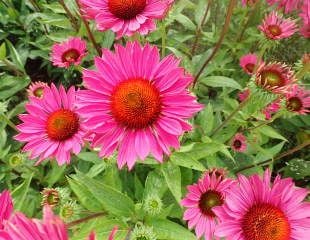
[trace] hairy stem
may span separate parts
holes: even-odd
[[[87,21],[83,15],[83,13],[82,13],[80,5],[78,0],[75,0],[76,3],[78,8],[81,19],[83,22],[83,23],[85,26],[87,33],[89,39],[96,50],[99,56],[103,55],[102,54],[100,47],[97,43],[93,34],[90,29],[88,21]]]
[[[18,131],[15,125],[5,114],[1,114],[0,117],[2,117],[8,126],[10,126],[13,130]]]
[[[104,212],[98,212],[100,213],[95,213],[86,217],[80,219],[67,223],[67,227],[69,228],[82,223],[98,217],[104,216],[107,214]]]
[[[71,24],[75,31],[78,32],[79,30],[78,22],[77,20],[68,8],[64,1],[65,0],[59,0],[60,5],[61,4],[69,18]]]
[[[229,27],[230,23],[234,8],[236,4],[237,0],[230,0],[228,7],[225,21],[220,37],[215,46],[211,54],[207,60],[205,62],[201,68],[198,72],[193,82],[193,88],[194,88],[199,78],[203,72],[203,71],[208,64],[213,58],[216,54],[218,50],[219,50],[221,46],[225,36],[229,29]]]

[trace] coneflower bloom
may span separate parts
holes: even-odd
[[[16,127],[20,133],[14,137],[16,140],[28,143],[24,146],[23,151],[31,151],[30,158],[32,159],[40,157],[37,163],[39,163],[47,158],[55,157],[59,165],[70,163],[70,153],[78,154],[80,152],[83,141],[83,137],[85,134],[84,124],[75,110],[76,92],[73,86],[66,92],[63,86],[60,86],[59,91],[53,83],[51,87],[44,90],[44,96],[42,99],[32,98],[30,103],[26,104],[26,109],[28,113],[19,115],[19,118],[24,122]]]
[[[43,220],[27,218],[24,214],[19,212],[14,215],[10,221],[6,222],[5,226],[4,231],[0,232],[0,237],[6,240],[48,240],[46,239],[55,240],[69,240],[69,238],[66,225],[59,217],[54,215],[53,212],[49,206],[45,206],[43,209]],[[90,234],[87,239],[92,240],[92,234]]]
[[[310,0],[304,0],[303,3],[302,9],[300,14],[299,14],[302,19],[303,19],[303,23],[306,24],[310,24]]]
[[[247,141],[245,136],[241,133],[237,133],[232,139],[230,144],[232,149],[237,152],[245,152],[247,148]]]
[[[282,179],[278,175],[272,183],[270,170],[266,170],[262,179],[256,174],[252,176],[248,177],[241,175],[237,176],[239,184],[234,185],[227,195],[225,203],[223,207],[214,209],[215,214],[217,214],[221,221],[214,234],[219,237],[226,237],[227,239],[242,240],[307,240],[310,235],[310,203],[303,201],[308,194],[308,190],[295,187],[291,178]]]
[[[256,54],[254,54],[250,53],[245,55],[240,58],[240,65],[244,71],[245,72],[250,75],[253,74],[256,66],[257,65],[261,64],[262,63],[261,59],[259,62]]]
[[[262,63],[258,68],[256,72],[256,76],[255,79],[256,85],[267,91],[277,94],[285,94],[285,93],[292,83],[293,84],[296,80],[294,74],[294,72],[289,67],[284,64],[274,62],[276,63],[270,63],[266,64]]]
[[[286,100],[286,109],[289,111],[294,112],[300,114],[306,114],[310,112],[310,91],[302,88],[297,85],[293,85],[286,94],[285,96]]]
[[[185,131],[191,130],[191,126],[185,121],[198,111],[202,109],[202,105],[196,102],[196,97],[192,96],[187,89],[193,78],[189,75],[184,73],[184,69],[178,66],[180,61],[170,55],[160,61],[159,50],[154,46],[147,45],[143,47],[136,42],[128,42],[125,47],[115,44],[116,51],[114,55],[110,50],[105,49],[101,58],[96,56],[95,63],[97,70],[83,70],[83,76],[84,84],[88,90],[81,90],[78,95],[78,111],[85,120],[86,125],[94,134],[92,147],[101,147],[100,156],[109,156],[118,148],[117,164],[121,169],[126,163],[131,170],[138,158],[144,160],[151,153],[157,161],[162,162],[164,153],[170,155],[170,147],[179,148],[178,138]]]
[[[310,38],[310,23],[306,24],[304,24],[300,29],[300,34],[305,38]]]
[[[34,82],[28,87],[27,91],[28,95],[28,97],[32,97],[41,98],[43,97],[44,89],[48,87],[48,85],[46,83],[39,81],[35,82]]]
[[[87,51],[86,46],[86,42],[81,39],[82,38],[74,37],[70,37],[69,39],[61,43],[54,44],[52,47],[51,58],[51,60],[54,66],[62,67],[67,68],[71,66],[72,65],[80,65],[82,60],[87,53],[85,52]]]
[[[260,31],[264,33],[267,38],[273,40],[278,40],[290,37],[291,36],[298,30],[296,23],[293,20],[289,19],[285,19],[277,14],[278,13],[274,11],[267,15],[260,26],[258,27]]]
[[[217,216],[213,211],[214,207],[223,205],[225,201],[225,197],[227,193],[230,189],[234,182],[233,180],[226,178],[221,174],[216,174],[217,170],[213,170],[215,171],[208,172],[196,183],[192,185],[187,186],[188,191],[185,198],[181,201],[181,205],[185,207],[186,209],[183,216],[184,220],[188,221],[188,227],[191,229],[195,227],[195,232],[198,239],[204,236],[205,240],[209,240],[213,239],[215,229],[218,221]]]
[[[157,0],[104,0],[100,1],[96,0],[80,0],[82,10],[89,19],[95,19],[98,30],[104,31],[109,29],[117,33],[117,37],[119,38],[123,36],[130,36],[137,32],[144,35],[156,29],[154,19],[162,19],[165,15],[171,1]]]
[[[9,191],[6,190],[1,193],[0,194],[0,230],[3,229],[3,225],[4,221],[9,220],[13,212],[13,204],[11,196]]]
[[[272,114],[278,112],[281,107],[280,103],[280,99],[278,99],[274,101],[266,106],[262,111],[262,112],[265,116],[266,121],[267,120],[270,120],[272,118]]]
[[[279,8],[281,8],[283,9],[285,13],[289,13],[300,8],[300,4],[301,4],[303,0],[267,0],[268,4],[271,5],[277,4]]]
[[[238,94],[238,98],[240,102],[242,102],[248,98],[250,94],[250,89],[245,89],[245,90],[239,93]]]

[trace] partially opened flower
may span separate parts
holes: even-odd
[[[6,190],[0,193],[0,230],[3,229],[3,225],[4,221],[9,220],[13,212],[13,204],[11,196],[9,191]]]
[[[281,107],[280,103],[280,99],[278,99],[269,104],[262,110],[263,114],[265,114],[265,118],[266,120],[270,120],[272,118],[272,114],[273,114],[279,111]]]
[[[310,112],[310,91],[302,88],[297,85],[293,85],[286,94],[285,96],[286,100],[286,109],[289,111],[294,112],[300,114],[306,114]]]
[[[247,141],[245,136],[241,133],[237,133],[233,138],[231,141],[231,145],[230,143],[232,149],[237,152],[245,152],[247,148]]]
[[[298,29],[296,24],[294,20],[289,19],[285,19],[277,14],[278,13],[274,11],[267,15],[266,17],[263,21],[263,23],[258,27],[260,31],[262,31],[268,39],[274,40],[278,40],[282,39],[287,38],[293,35]]]
[[[310,202],[303,202],[308,194],[308,190],[296,187],[291,178],[282,179],[278,175],[272,183],[270,170],[266,170],[262,179],[257,174],[247,177],[240,175],[238,177],[239,184],[234,185],[226,197],[225,205],[220,208],[215,208],[214,211],[217,214],[221,221],[215,232],[215,236],[238,240],[307,240],[310,235]]]
[[[43,82],[37,81],[38,82],[34,82],[28,87],[27,91],[28,95],[28,97],[32,97],[41,98],[43,97],[44,89],[48,87],[48,85],[47,84]]]
[[[217,206],[221,206],[224,204],[226,195],[230,189],[234,182],[233,180],[226,178],[222,175],[216,174],[216,170],[206,173],[197,183],[187,186],[188,191],[185,198],[181,201],[181,205],[185,207],[186,209],[183,216],[184,220],[188,221],[188,227],[191,229],[195,227],[195,232],[198,239],[204,236],[205,240],[212,240],[213,238],[215,229],[218,221],[217,216],[213,211],[213,208]]]
[[[244,91],[238,93],[238,97],[240,102],[242,102],[248,98],[250,94],[250,90],[249,89],[245,89]]]
[[[306,0],[267,0],[268,4],[270,5],[277,4],[278,6],[278,7],[283,9],[285,13],[289,13],[300,8],[300,3],[301,5],[302,1],[308,1]]]
[[[277,94],[284,94],[291,85],[292,84],[296,81],[294,74],[294,73],[289,67],[284,64],[280,63],[270,63],[266,64],[262,63],[258,68],[256,73],[256,77],[255,79],[256,85],[267,91]]]
[[[100,156],[109,156],[118,149],[117,163],[120,169],[127,164],[131,170],[138,158],[143,160],[151,153],[157,161],[162,162],[164,154],[170,155],[170,147],[179,148],[180,144],[178,138],[185,131],[191,130],[191,125],[185,121],[191,117],[198,111],[202,109],[202,105],[196,102],[196,97],[192,96],[187,88],[192,81],[192,77],[184,73],[184,69],[178,66],[180,61],[170,55],[160,61],[159,50],[154,46],[147,45],[143,47],[136,42],[128,42],[126,46],[115,45],[116,51],[114,55],[110,50],[103,50],[103,56],[94,58],[97,70],[84,70],[83,75],[84,84],[88,90],[81,90],[78,95],[78,111],[86,120],[85,124],[94,134],[91,147],[100,147]]]
[[[254,54],[250,53],[245,55],[240,58],[240,65],[244,71],[245,72],[250,75],[253,74],[256,66],[257,65],[261,64],[262,63],[261,59],[259,62],[256,54]]]
[[[50,88],[46,88],[44,92],[44,98],[41,99],[33,98],[30,103],[26,104],[26,109],[28,113],[19,115],[19,118],[24,122],[16,127],[20,133],[14,137],[16,140],[28,143],[24,146],[23,151],[31,152],[30,157],[32,159],[39,157],[37,164],[47,158],[55,157],[59,165],[70,163],[71,153],[77,154],[80,152],[83,141],[83,137],[85,133],[84,123],[76,112],[75,108],[76,94],[74,87],[71,87],[67,93],[62,85],[58,90],[53,83]]]
[[[155,30],[156,26],[154,20],[157,19],[162,19],[165,15],[171,1],[159,0],[104,0],[100,1],[96,0],[80,0],[80,3],[82,10],[88,18],[95,19],[98,30],[104,31],[110,29],[117,33],[117,37],[130,36],[137,32],[143,35]]]
[[[52,46],[51,61],[52,61],[54,66],[63,67],[67,68],[72,65],[80,65],[82,60],[86,54],[87,49],[86,48],[86,42],[84,41],[80,38],[76,37],[70,37],[69,39],[61,43],[55,44]]]

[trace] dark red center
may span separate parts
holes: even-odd
[[[269,32],[275,37],[281,35],[282,33],[282,32],[281,28],[277,25],[269,25],[268,28]]]
[[[129,20],[134,18],[144,10],[146,6],[146,0],[109,0],[108,2],[108,6],[111,13],[117,17],[121,19]]]
[[[242,142],[241,141],[237,139],[238,140],[234,140],[233,145],[233,146],[237,149],[241,148],[242,144]]]
[[[255,66],[255,64],[249,63],[248,64],[247,63],[245,67],[249,73],[253,73]]]
[[[261,82],[263,86],[274,87],[281,87],[285,85],[285,80],[284,80],[282,75],[280,72],[272,70],[263,70],[261,73]]]
[[[296,97],[291,97],[293,98],[289,98],[286,103],[286,106],[289,111],[297,112],[301,110],[303,106],[302,100],[300,98]]]
[[[202,213],[207,216],[214,217],[216,216],[212,210],[213,207],[222,205],[224,202],[224,200],[222,195],[220,192],[213,190],[208,190],[208,191],[201,195],[199,202],[199,208]]]
[[[71,48],[73,49],[70,49],[64,52],[62,56],[62,62],[67,62],[72,63],[77,61],[80,56],[80,52],[78,50]]]

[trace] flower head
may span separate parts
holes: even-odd
[[[231,141],[231,147],[234,151],[239,152],[245,152],[247,147],[247,143],[246,138],[242,133],[237,133],[233,138]]]
[[[229,193],[227,194],[226,201],[223,207],[213,209],[221,221],[215,233],[216,237],[226,237],[227,239],[244,240],[275,240],[306,239],[310,234],[310,203],[302,202],[309,192],[305,189],[296,188],[292,180],[288,178],[282,179],[278,175],[272,184],[271,179],[271,174],[269,170],[266,170],[262,179],[256,174],[252,176],[248,177],[241,175],[237,176],[239,184],[234,185]]]
[[[242,102],[248,98],[250,94],[250,89],[246,89],[243,91],[238,93],[238,98],[240,102]]]
[[[11,196],[9,191],[6,190],[0,193],[0,230],[4,228],[3,224],[5,220],[9,220],[10,216],[11,217],[13,210],[13,204]]]
[[[302,19],[303,19],[303,23],[306,24],[310,24],[310,1],[308,0],[304,0],[303,3],[302,10],[301,8],[301,13],[299,14]]]
[[[80,0],[82,10],[89,19],[93,19],[96,21],[98,30],[103,31],[110,29],[117,33],[117,37],[119,38],[123,36],[130,36],[137,32],[143,35],[155,30],[156,26],[154,22],[155,19],[162,19],[166,13],[171,1],[155,0],[104,0],[100,1],[92,0]]]
[[[162,210],[163,204],[161,199],[155,194],[149,194],[144,201],[143,207],[145,212],[149,214],[150,215],[155,216],[159,214]]]
[[[258,27],[260,31],[262,31],[268,39],[274,40],[278,40],[290,37],[291,36],[297,31],[297,26],[295,22],[293,20],[289,19],[285,19],[278,15],[277,12],[273,11],[268,15],[266,17],[263,21],[263,23]]]
[[[250,53],[245,55],[240,58],[240,65],[244,71],[245,72],[250,75],[253,74],[255,69],[256,65],[262,63],[262,61],[258,61],[258,58],[256,54],[254,54]]]
[[[185,131],[191,130],[191,126],[185,121],[198,111],[202,109],[202,105],[198,104],[195,97],[190,94],[187,88],[192,81],[192,77],[184,73],[184,68],[178,67],[179,61],[170,55],[160,61],[158,48],[148,45],[142,47],[136,42],[130,42],[125,46],[115,45],[116,51],[114,55],[110,50],[104,50],[101,58],[95,58],[96,71],[92,70],[84,70],[83,75],[84,84],[88,90],[81,90],[78,95],[78,111],[85,120],[86,125],[94,134],[91,147],[101,147],[99,156],[109,156],[118,148],[117,162],[120,169],[127,164],[131,170],[138,158],[143,160],[151,153],[159,162],[163,162],[163,154],[170,154],[170,147],[179,148],[178,137]]]
[[[155,240],[157,239],[152,227],[150,227],[140,224],[136,224],[136,225],[131,234],[130,239],[131,240]]]
[[[233,185],[234,181],[230,179],[224,177],[224,175],[218,174],[214,170],[207,173],[196,183],[187,187],[188,191],[185,198],[181,201],[181,205],[187,208],[183,216],[184,220],[188,221],[188,225],[190,229],[195,228],[197,238],[204,236],[206,240],[211,240],[214,234],[217,222],[217,215],[213,212],[214,207],[218,206],[222,206],[224,204],[226,195],[232,185]]]
[[[71,65],[79,65],[86,54],[86,42],[81,39],[77,37],[70,37],[69,39],[63,42],[58,44],[54,44],[52,48],[51,58],[51,62],[52,60],[54,66],[63,67],[67,68]]]
[[[78,154],[80,152],[83,141],[83,136],[85,135],[84,124],[75,110],[75,101],[76,92],[73,86],[66,92],[63,86],[60,86],[59,90],[52,84],[51,88],[46,88],[44,92],[44,98],[41,99],[33,98],[30,103],[26,104],[26,109],[28,113],[19,115],[19,118],[24,122],[16,127],[20,133],[14,137],[16,140],[27,143],[22,150],[31,152],[30,157],[32,159],[40,157],[38,163],[47,158],[55,157],[59,165],[70,163],[70,153]]]
[[[310,23],[306,23],[308,24],[304,24],[300,29],[300,34],[305,38],[310,38]]]
[[[300,5],[303,0],[267,0],[268,4],[270,5],[277,4],[278,6],[278,8],[283,8],[285,13],[289,13],[300,8]]]
[[[266,120],[270,120],[272,116],[272,114],[278,112],[281,107],[280,103],[280,99],[278,99],[269,104],[262,110],[263,114],[265,114],[265,118]]]
[[[290,85],[294,83],[296,80],[293,72],[289,67],[284,64],[280,63],[270,63],[266,64],[262,63],[258,68],[256,73],[256,77],[255,79],[256,85],[262,88],[267,91],[278,94],[284,94]]]
[[[41,98],[43,97],[44,89],[49,87],[48,86],[46,83],[45,83],[38,81],[37,82],[33,82],[29,87],[27,90],[28,96],[28,97],[32,97]]]
[[[286,100],[286,109],[289,111],[294,112],[300,114],[306,114],[310,112],[310,91],[302,88],[297,85],[293,85],[286,94],[285,96]]]
[[[42,192],[41,191],[42,197],[42,202],[41,204],[42,206],[49,205],[50,207],[54,207],[59,204],[60,200],[60,196],[59,192],[55,189],[51,188],[44,188]]]

